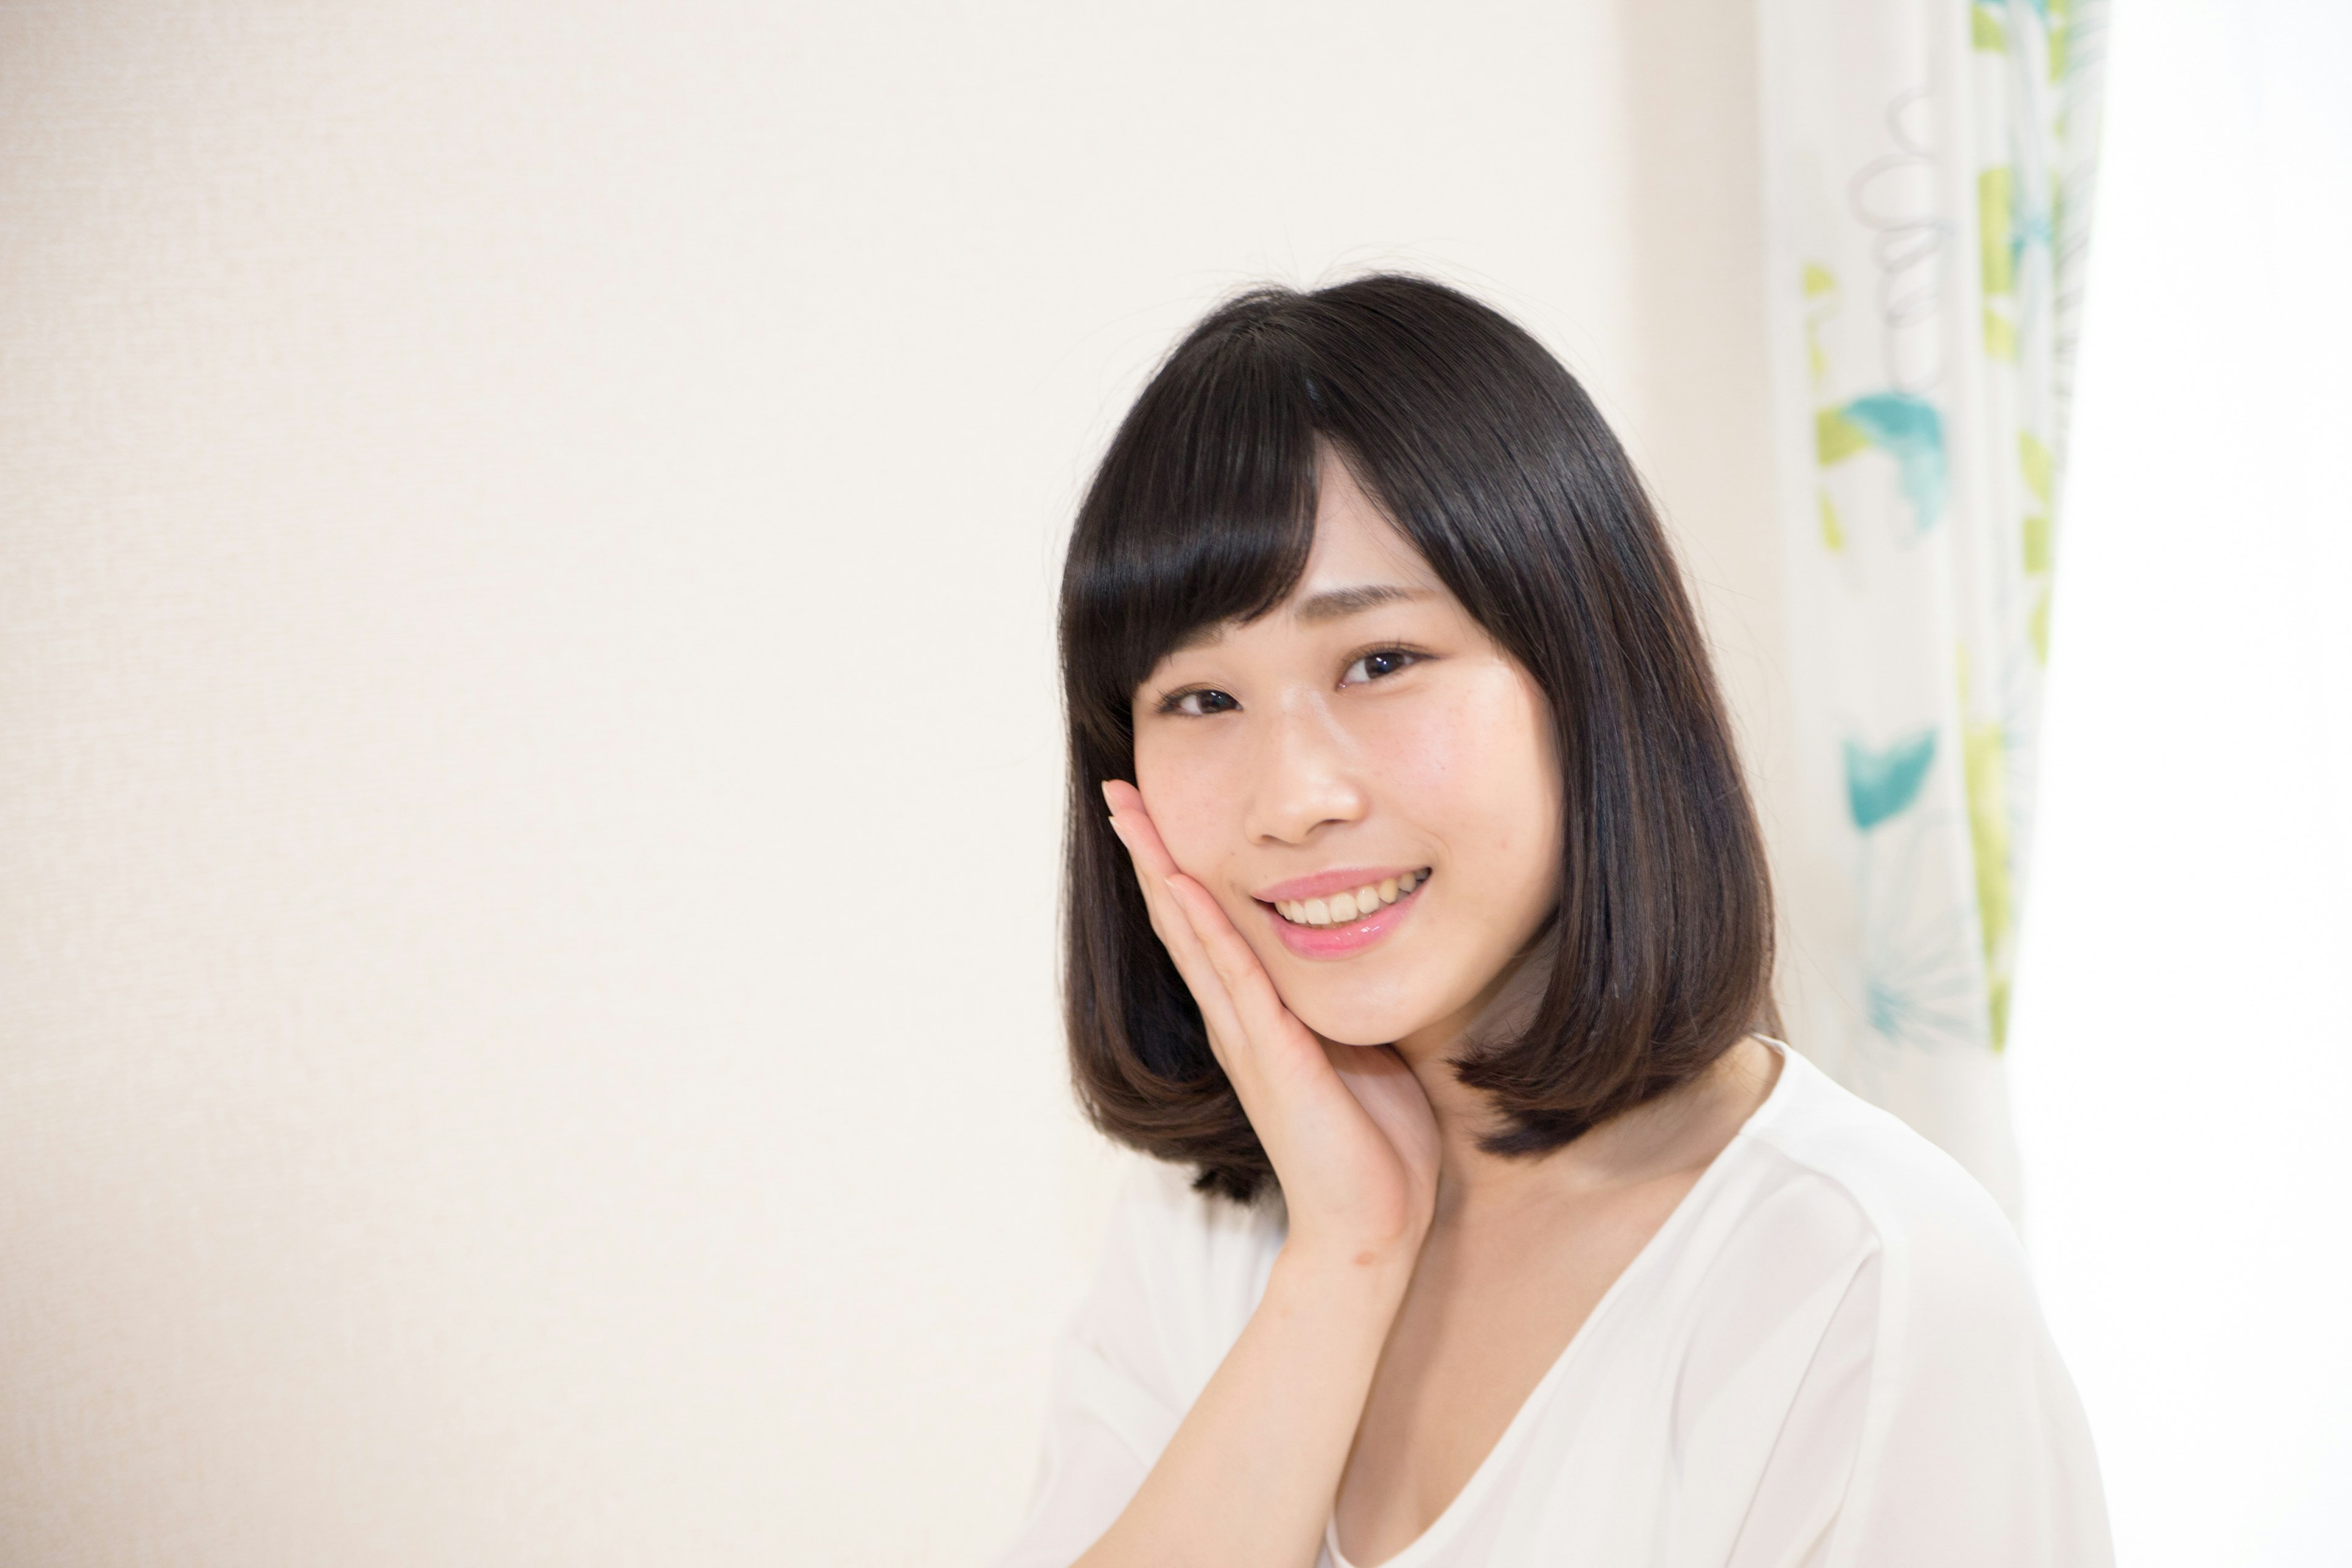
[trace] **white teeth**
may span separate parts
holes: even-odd
[[[1369,915],[1383,904],[1392,903],[1411,892],[1428,877],[1426,871],[1408,873],[1322,899],[1276,902],[1275,907],[1284,919],[1297,924],[1317,927],[1344,924]]]

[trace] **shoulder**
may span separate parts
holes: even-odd
[[[1791,1049],[1783,1063],[1785,1081],[1743,1134],[1784,1166],[1787,1184],[1810,1194],[1805,1217],[1864,1239],[1881,1258],[1881,1291],[1888,1304],[1965,1321],[1979,1335],[2006,1321],[2040,1331],[2027,1260],[2013,1226],[1987,1191],[1949,1155],[1889,1112],[1865,1103]]]
[[[1892,1114],[1864,1103],[1791,1050],[1773,1093],[1726,1152],[1725,1169],[1690,1229],[1668,1289],[1685,1326],[1677,1421],[1686,1426],[1735,1393],[1743,1400],[1762,1385],[1792,1398],[1805,1383],[1837,1379],[1856,1397],[1965,1403],[2055,1363],[2024,1254],[2011,1223],[1986,1191],[1955,1161]]]
[[[1789,1081],[1744,1132],[1784,1188],[1809,1194],[1790,1210],[1860,1245],[1850,1293],[1824,1331],[1806,1382],[1817,1384],[1813,1428],[1837,1436],[1811,1446],[1853,1454],[1828,1560],[1859,1563],[2091,1564],[2111,1562],[2095,1453],[2078,1399],[2043,1321],[2022,1246],[1999,1205],[1958,1163],[1891,1114],[1864,1103],[1791,1051],[1783,1068]]]

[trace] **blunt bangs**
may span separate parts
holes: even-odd
[[[1123,424],[1084,504],[1084,515],[1105,525],[1079,528],[1073,539],[1062,588],[1061,637],[1065,649],[1084,649],[1084,659],[1065,665],[1073,722],[1108,731],[1088,738],[1131,751],[1131,698],[1162,657],[1199,628],[1255,618],[1278,605],[1302,576],[1311,548],[1317,503],[1317,431],[1303,373],[1271,346],[1240,334],[1202,342],[1198,332],[1149,385]],[[1255,295],[1227,308],[1235,313],[1273,299]]]
[[[1247,1201],[1271,1182],[1271,1164],[1209,1047],[1197,1007],[1161,945],[1100,801],[1101,780],[1133,777],[1132,695],[1162,657],[1197,629],[1267,614],[1296,587],[1312,547],[1319,448],[1328,444],[1472,616],[1526,668],[1549,699],[1564,778],[1559,909],[1538,942],[1550,944],[1551,979],[1533,1021],[1518,1038],[1481,1044],[1453,1065],[1499,1112],[1493,1152],[1536,1156],[1696,1075],[1748,1031],[1778,1032],[1770,994],[1772,908],[1760,837],[1698,623],[1653,507],[1622,447],[1573,376],[1521,327],[1454,289],[1414,277],[1376,275],[1314,292],[1259,289],[1212,312],[1171,353],[1119,426],[1080,506],[1066,559],[1058,627],[1071,764],[1064,912],[1065,1020],[1076,1092],[1094,1125],[1130,1147],[1199,1167],[1202,1188]]]

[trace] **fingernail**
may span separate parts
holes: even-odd
[[[1100,782],[1099,787],[1107,805],[1112,804],[1110,793],[1110,781],[1105,780]]]

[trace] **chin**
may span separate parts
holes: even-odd
[[[1337,1044],[1366,1047],[1385,1046],[1408,1037],[1429,1021],[1421,1009],[1393,1005],[1367,1005],[1359,1001],[1341,1002],[1336,1000],[1319,1005],[1290,1003],[1294,1014],[1316,1034]]]

